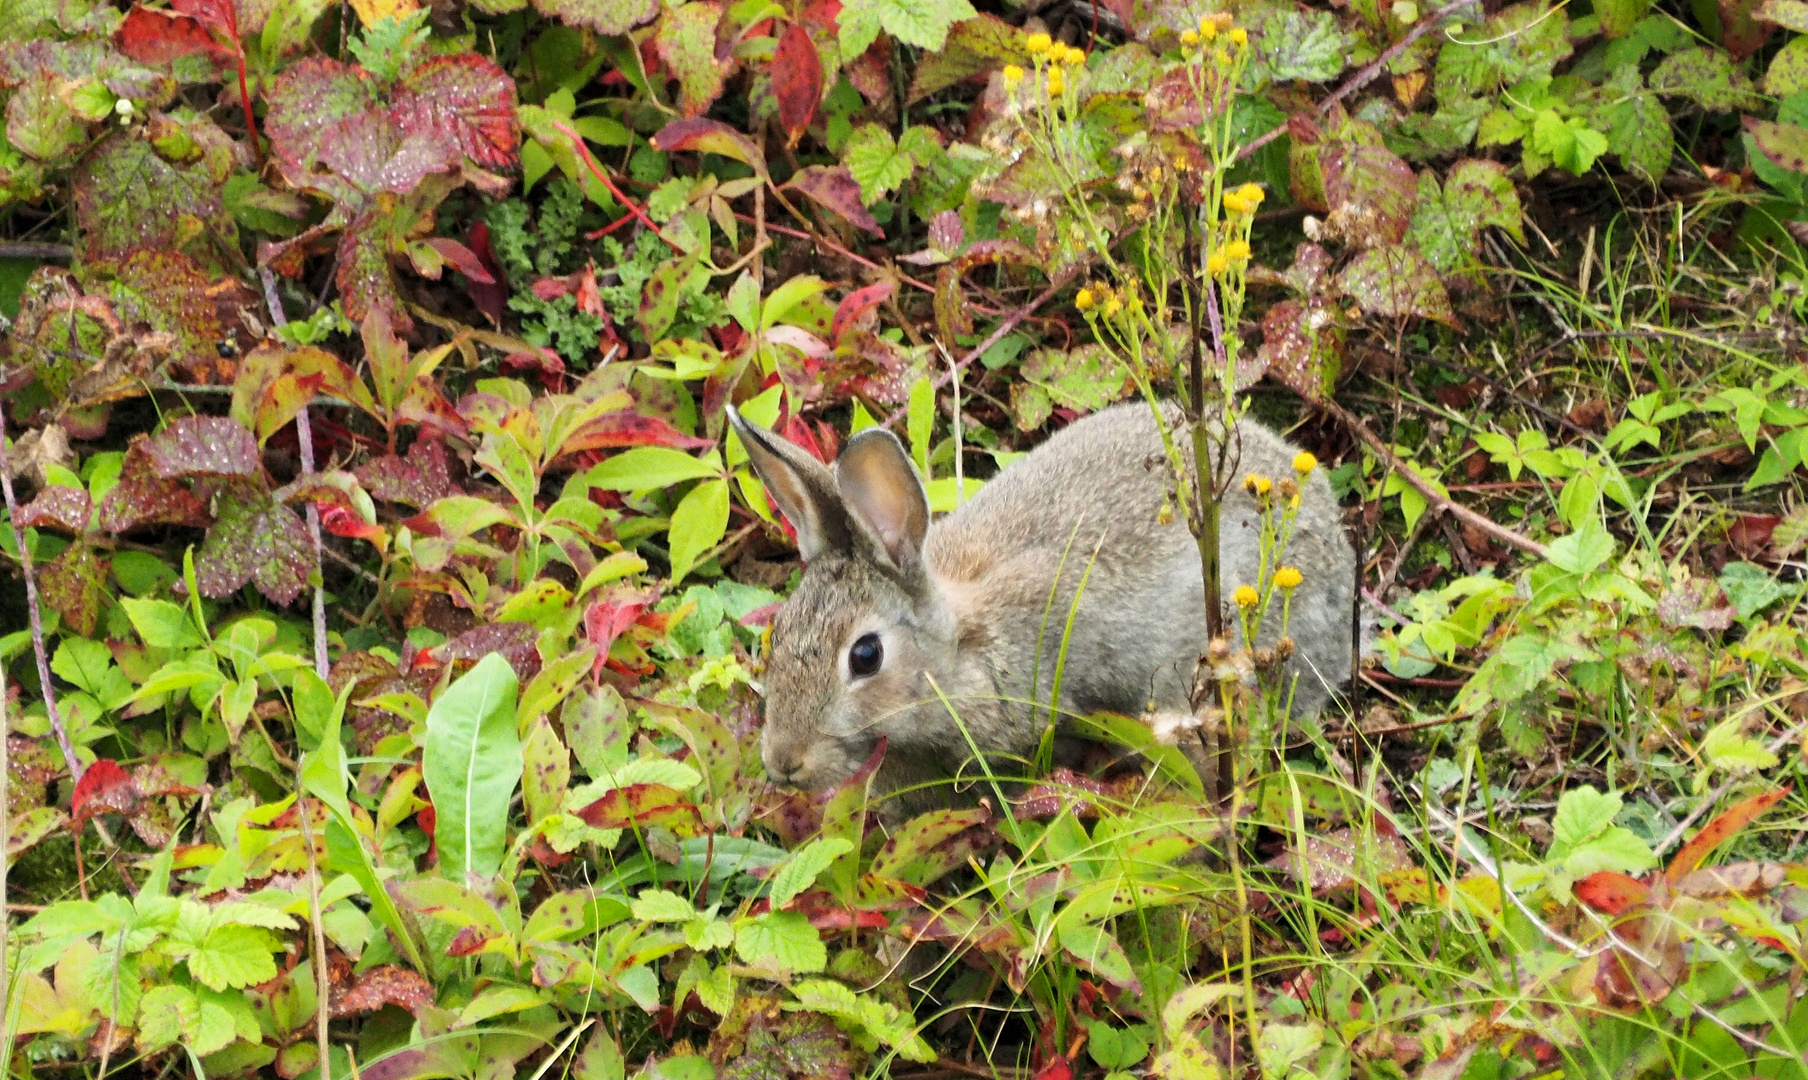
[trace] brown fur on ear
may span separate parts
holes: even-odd
[[[834,475],[846,510],[866,528],[895,568],[903,570],[920,565],[922,547],[931,515],[923,485],[897,436],[881,428],[866,429],[848,441],[837,461]]]
[[[845,507],[836,488],[836,477],[826,466],[787,440],[750,424],[731,406],[726,410],[731,426],[740,439],[754,469],[771,498],[797,531],[800,556],[807,564],[827,551],[851,552],[853,538]]]

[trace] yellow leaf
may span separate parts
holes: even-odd
[[[371,27],[387,18],[400,18],[418,10],[421,5],[415,0],[349,0],[364,27]]]

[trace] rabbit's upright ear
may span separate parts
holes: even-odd
[[[931,516],[924,489],[899,439],[887,430],[877,428],[864,431],[849,440],[837,461],[835,473],[841,497],[849,513],[869,532],[895,568],[906,571],[920,564],[921,549]]]
[[[764,487],[797,532],[800,557],[808,563],[829,549],[851,554],[854,539],[847,512],[836,489],[835,476],[825,465],[789,441],[749,423],[731,406],[726,413]]]

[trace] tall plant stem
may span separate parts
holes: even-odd
[[[318,507],[310,500],[306,508],[306,522],[316,558],[316,575],[318,580],[313,591],[313,642],[316,673],[324,680],[328,677],[330,669],[327,647],[326,610],[324,591],[324,548]],[[305,474],[316,471],[309,407],[304,405],[297,414],[295,420],[302,467]],[[275,326],[286,326],[287,319],[278,294],[274,274],[269,268],[263,268],[262,281],[267,308]]]
[[[1224,637],[1222,610],[1219,494],[1212,464],[1205,398],[1206,389],[1202,319],[1208,306],[1216,303],[1213,292],[1199,289],[1200,262],[1194,227],[1194,207],[1182,205],[1183,255],[1191,320],[1188,362],[1188,419],[1191,425],[1192,462],[1196,489],[1193,527],[1200,560],[1208,643]],[[1219,799],[1229,796],[1233,783],[1234,743],[1227,710],[1225,727],[1218,736],[1216,775]],[[1216,308],[1212,307],[1212,333],[1217,334]],[[1219,350],[1219,343],[1214,340],[1214,356]]]
[[[17,503],[5,446],[6,442],[4,408],[0,406],[0,483],[25,581],[29,621],[37,668],[48,719],[72,778],[79,781],[84,771],[74,752],[60,714],[53,685],[42,623],[41,610],[32,558],[24,529],[19,522]]]

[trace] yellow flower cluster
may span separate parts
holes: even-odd
[[[1222,198],[1223,206],[1227,211],[1238,214],[1252,214],[1265,198],[1265,194],[1261,187],[1253,183],[1247,183],[1236,189],[1225,193]]]
[[[1299,586],[1303,581],[1303,575],[1296,567],[1288,566],[1283,566],[1275,573],[1274,582],[1282,590],[1290,590]]]
[[[1075,295],[1074,303],[1076,308],[1090,317],[1094,309],[1107,318],[1115,317],[1127,309],[1133,314],[1140,314],[1144,308],[1142,302],[1133,290],[1120,295],[1107,284],[1095,281],[1083,286]]]
[[[1253,256],[1248,242],[1240,239],[1228,242],[1208,256],[1206,263],[1207,272],[1215,277],[1221,277],[1228,272],[1233,264],[1246,262]]]
[[[1272,489],[1272,480],[1268,476],[1260,474],[1250,474],[1245,478],[1244,485],[1246,491],[1259,497],[1266,497]]]
[[[1247,585],[1241,585],[1233,592],[1233,598],[1238,607],[1246,609],[1252,607],[1260,601],[1260,595],[1254,587]]]
[[[1010,64],[1003,67],[1002,76],[1007,86],[1013,86],[1021,82],[1025,76],[1024,68],[1014,64]]]
[[[1317,468],[1318,462],[1315,456],[1307,451],[1302,451],[1292,460],[1292,466],[1301,477],[1307,476]]]

